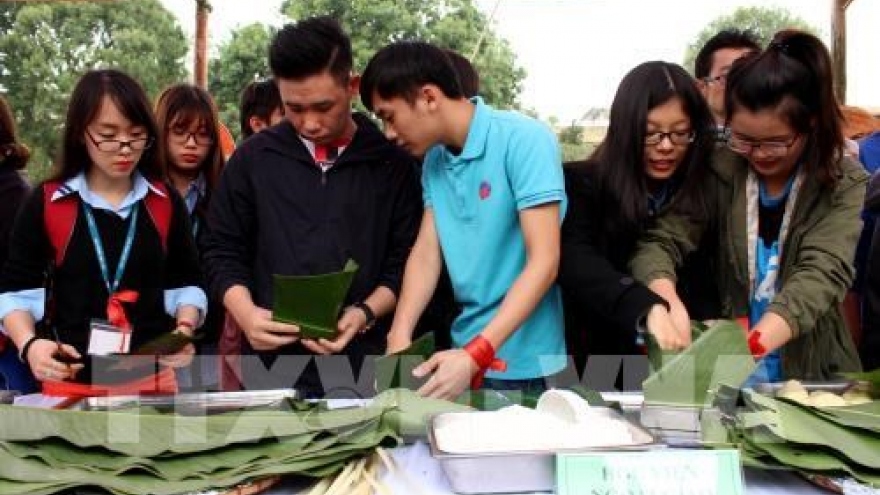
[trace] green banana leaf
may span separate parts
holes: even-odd
[[[863,429],[877,433],[880,433],[880,401],[874,401],[869,403],[850,406],[829,407],[821,408],[812,407],[816,414],[830,421],[846,427]]]
[[[427,333],[414,341],[409,347],[396,353],[378,357],[375,362],[376,388],[377,392],[395,388],[404,388],[415,390],[421,387],[428,378],[420,379],[413,376],[412,371],[419,365],[426,361],[432,356],[436,348],[434,333]]]
[[[879,368],[869,372],[859,372],[841,373],[841,375],[848,379],[868,383],[876,394],[880,394],[880,368]]]
[[[439,413],[464,410],[463,406],[439,400],[424,399],[407,390],[393,390],[378,396],[370,407],[330,411],[318,406],[273,413],[247,411],[199,418],[202,422],[202,441],[195,440],[193,418],[147,414],[142,419],[151,433],[163,427],[181,428],[166,419],[183,420],[184,427],[178,434],[194,444],[184,449],[180,437],[164,447],[159,446],[162,440],[151,439],[147,448],[139,449],[102,437],[94,438],[86,448],[81,445],[85,432],[106,432],[108,417],[119,422],[119,416],[139,417],[138,411],[119,413],[25,410],[30,413],[46,413],[32,416],[27,435],[16,433],[15,428],[0,428],[0,495],[52,493],[74,487],[97,486],[116,494],[174,494],[232,486],[243,481],[270,475],[287,474],[321,477],[335,473],[351,460],[372,451],[376,447],[398,445],[407,430],[425,432],[427,418]],[[237,441],[218,446],[215,438],[223,433]],[[16,411],[3,410],[2,427],[8,427],[5,413]],[[156,455],[132,455],[133,450]],[[13,423],[17,424],[22,419],[14,414]],[[270,427],[271,435],[258,432]],[[234,429],[230,429],[230,421],[238,422]],[[292,426],[282,424],[284,416]]]
[[[880,470],[872,470],[857,467],[842,460],[831,451],[813,446],[798,445],[787,442],[763,430],[756,429],[751,431],[744,437],[752,449],[762,453],[782,465],[791,468],[811,473],[831,475],[849,475],[861,482],[876,487],[880,487]]]
[[[750,390],[743,390],[743,396],[747,404],[756,410],[749,412],[742,412],[738,416],[745,431],[754,428],[765,428],[778,437],[788,442],[810,446],[822,446],[835,451],[850,461],[866,468],[880,469],[880,436],[866,431],[839,425],[796,405],[762,395]]]
[[[327,274],[308,276],[297,276],[273,275],[273,320],[281,322],[295,324],[300,327],[300,337],[310,339],[333,339],[337,332],[337,323],[344,299],[359,267],[353,260],[348,260],[342,271]]]
[[[757,366],[749,350],[745,333],[735,321],[719,320],[707,329],[697,324],[692,328],[695,338],[690,347],[679,353],[662,353],[654,346],[653,357],[649,355],[651,361],[657,363],[658,369],[643,382],[644,401],[649,404],[691,407],[703,407],[711,404],[716,389],[722,384],[739,386],[750,376]]]

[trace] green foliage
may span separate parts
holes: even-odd
[[[562,129],[559,134],[559,139],[560,143],[576,145],[580,145],[585,141],[583,136],[584,130],[583,126],[576,125],[573,121],[572,124]]]
[[[158,0],[129,0],[124,2],[86,2],[64,3],[30,2],[0,9],[0,83],[15,114],[22,141],[28,144],[34,152],[30,168],[30,176],[37,181],[45,176],[51,159],[56,154],[66,109],[67,99],[79,77],[87,71],[96,68],[117,68],[128,73],[141,82],[149,95],[154,96],[165,86],[182,80],[185,74],[183,60],[187,50],[186,39],[172,14],[162,7]]]
[[[472,60],[481,78],[481,94],[488,103],[500,108],[518,108],[517,100],[525,74],[525,70],[516,65],[516,57],[506,40],[501,39],[489,28],[484,35],[475,60],[472,56],[488,21],[486,16],[479,11],[472,0],[285,0],[281,11],[294,21],[317,15],[331,15],[339,20],[352,39],[356,71],[361,71],[374,52],[390,42],[405,39],[420,39],[457,51]]]
[[[710,37],[724,29],[730,29],[749,30],[755,34],[762,46],[767,44],[776,32],[785,29],[794,28],[817,34],[817,29],[811,26],[800,17],[792,15],[788,10],[780,8],[752,7],[742,7],[735,10],[732,14],[718,17],[710,23],[699,33],[694,41],[687,47],[683,65],[688,70],[693,72],[695,56]]]
[[[229,40],[220,45],[218,52],[219,56],[210,61],[209,74],[209,89],[217,103],[220,114],[220,120],[225,123],[237,140],[240,134],[239,123],[239,99],[242,89],[252,81],[269,77],[271,75],[268,65],[268,47],[276,29],[258,23],[254,23],[234,31]]]

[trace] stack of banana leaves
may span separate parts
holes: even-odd
[[[267,476],[293,474],[319,478],[336,473],[351,460],[372,453],[377,447],[398,445],[403,437],[424,434],[427,417],[434,414],[463,410],[463,406],[447,402],[420,398],[410,391],[390,390],[378,396],[369,407],[331,410],[319,405],[298,404],[285,411],[247,410],[207,416],[182,416],[141,409],[111,412],[50,410],[0,405],[0,494],[47,494],[78,487],[98,487],[115,494],[177,494],[223,488]]]
[[[742,391],[744,406],[730,410],[721,425],[703,429],[703,440],[709,444],[722,447],[736,446],[740,449],[744,465],[766,469],[780,469],[797,471],[812,479],[851,478],[865,485],[880,489],[880,401],[876,400],[858,405],[830,407],[819,407],[782,397],[772,397],[747,389]]]

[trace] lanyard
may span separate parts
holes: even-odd
[[[750,300],[754,298],[754,293],[756,289],[757,253],[759,222],[760,185],[757,176],[753,170],[749,168],[746,190],[747,198],[747,225],[749,285]],[[785,204],[782,222],[778,236],[778,255],[781,268],[781,263],[783,252],[783,247],[789,228],[793,210],[799,191],[804,179],[804,174],[801,168],[796,174]]]
[[[102,243],[92,211],[91,206],[84,202],[84,208],[90,234],[96,253],[104,282],[109,294],[112,295],[116,292],[119,286],[131,251],[138,217],[139,207],[139,203],[134,204],[130,218],[123,249],[119,259],[112,283],[110,279],[109,270],[106,257]]]

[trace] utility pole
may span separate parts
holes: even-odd
[[[197,86],[207,89],[208,61],[208,18],[211,11],[211,6],[208,0],[195,0],[196,8],[195,54],[194,55],[194,81]]]
[[[855,0],[833,0],[832,13],[832,37],[831,41],[832,49],[832,61],[835,79],[834,84],[836,95],[841,103],[845,105],[846,99],[846,17],[846,12],[848,8]]]

